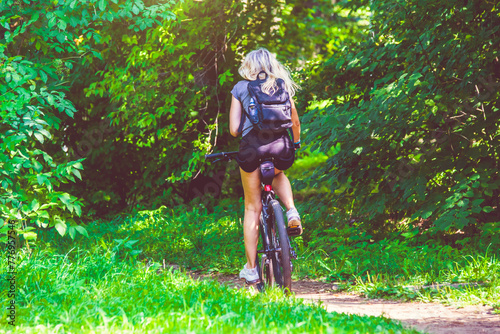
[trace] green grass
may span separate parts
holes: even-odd
[[[353,228],[345,228],[344,231],[338,230],[327,237],[335,241],[329,244],[337,246],[333,248],[324,247],[319,249],[317,245],[322,241],[327,245],[325,238],[310,243],[311,249],[302,262],[298,266],[302,265],[301,272],[320,278],[344,283],[343,289],[359,293],[369,298],[381,298],[405,300],[415,300],[425,302],[438,302],[458,306],[481,304],[499,308],[500,292],[500,262],[497,254],[490,254],[492,248],[498,253],[498,247],[473,247],[462,249],[440,244],[433,240],[416,244],[409,240],[399,238],[385,239],[375,242],[365,232],[353,233]],[[423,287],[437,283],[445,285],[439,288]],[[352,232],[351,236],[343,237],[347,231]],[[462,283],[475,283],[469,285]]]
[[[57,248],[60,253],[67,252],[76,245],[86,249],[92,249],[98,246],[114,253],[116,257],[121,259],[136,258],[142,261],[166,262],[172,264],[177,264],[188,270],[216,271],[222,273],[233,273],[244,264],[244,250],[242,230],[242,226],[238,217],[242,215],[241,205],[237,203],[217,207],[215,211],[210,213],[203,206],[170,208],[162,207],[157,210],[145,210],[132,215],[126,215],[118,216],[109,221],[96,221],[88,225],[89,240],[79,235],[74,242],[67,238],[62,240],[58,236],[56,231],[50,231],[41,236],[43,243]]]
[[[166,208],[119,216],[112,220],[94,222],[88,225],[89,238],[78,235],[75,240],[58,237],[55,231],[48,231],[41,234],[31,257],[22,254],[18,277],[18,326],[15,333],[158,332],[263,332],[386,333],[406,333],[401,327],[386,319],[331,314],[319,307],[305,305],[302,301],[284,297],[277,289],[256,296],[244,290],[234,290],[211,281],[194,281],[181,272],[157,271],[161,264],[179,264],[184,272],[192,271],[236,274],[245,262],[241,220],[243,203],[225,202],[210,212],[202,206]],[[326,210],[309,213],[302,209],[305,229],[304,235],[293,240],[300,258],[294,262],[294,280],[305,278],[339,282],[344,289],[357,292],[369,297],[442,302],[455,305],[482,304],[491,305],[498,313],[500,267],[497,245],[484,245],[478,240],[472,240],[462,249],[441,243],[431,238],[405,238],[397,231],[377,241],[359,225],[338,224]],[[439,283],[477,282],[483,284],[475,287],[428,289],[411,289],[406,287]],[[6,281],[0,279],[1,291],[6,291]]]
[[[498,309],[498,302],[500,299],[500,287],[498,283],[491,283],[476,287],[472,286],[450,287],[442,287],[434,289],[424,289],[420,291],[416,299],[425,302],[431,302],[435,301],[451,305],[458,306],[472,305],[476,304],[483,305],[488,305]]]
[[[444,303],[473,304],[482,303],[493,306],[497,303],[500,269],[498,245],[485,245],[480,243],[481,239],[468,242],[469,246],[462,249],[441,243],[434,239],[421,237],[405,238],[397,231],[377,241],[364,229],[362,224],[338,224],[333,216],[323,209],[308,213],[305,208],[300,208],[306,229],[304,235],[292,239],[300,259],[294,261],[294,279],[310,278],[314,279],[341,282],[347,290],[358,292],[368,297],[398,298],[405,300],[440,301]],[[210,212],[202,206],[165,208],[117,217],[111,221],[96,221],[88,226],[90,239],[79,236],[75,242],[67,238],[62,240],[52,231],[42,236],[43,244],[56,247],[59,253],[65,253],[75,246],[90,250],[100,247],[113,254],[118,259],[125,260],[154,262],[180,265],[187,270],[236,274],[245,262],[241,220],[243,203],[225,202]],[[406,286],[423,286],[435,283],[463,283],[476,282],[487,284],[480,287],[443,291],[405,289]]]
[[[93,251],[75,248],[64,255],[50,249],[36,251],[29,258],[25,252],[18,254],[21,262],[18,268],[17,297],[17,325],[14,329],[4,323],[0,333],[159,333],[167,332],[182,333],[307,333],[416,333],[382,317],[364,317],[326,312],[322,307],[307,304],[300,300],[284,296],[280,290],[271,290],[263,294],[253,293],[244,289],[233,289],[209,280],[193,280],[182,272],[158,271],[159,263],[147,266],[130,258],[118,260],[115,252],[97,246]],[[6,279],[1,279],[0,284],[1,291],[6,292]],[[6,319],[6,308],[1,307],[1,319]],[[6,304],[6,294],[2,293],[2,305]]]
[[[369,298],[381,298],[430,302],[438,302],[459,306],[479,304],[488,305],[498,309],[500,297],[500,266],[498,245],[483,244],[480,237],[469,241],[465,248],[444,244],[435,239],[423,236],[416,238],[405,238],[397,231],[377,241],[374,237],[364,230],[362,225],[354,224],[350,226],[346,224],[326,229],[315,229],[309,239],[308,247],[304,248],[302,260],[297,261],[298,276],[304,275],[319,279],[342,282],[343,289],[359,293]],[[421,287],[437,283],[448,285],[460,283],[478,283],[467,286],[445,287],[438,289]]]

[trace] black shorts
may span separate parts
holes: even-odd
[[[273,157],[275,167],[280,170],[286,170],[292,166],[295,158],[295,150],[288,131],[284,131],[281,133],[258,133],[256,130],[252,129],[247,135],[243,137],[240,143],[239,152],[236,158],[237,163],[245,172],[249,173],[254,171],[260,166],[262,159]]]

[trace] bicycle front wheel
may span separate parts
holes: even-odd
[[[277,266],[273,267],[275,274],[276,282],[284,288],[289,290],[291,293],[291,272],[292,270],[290,252],[290,244],[284,220],[282,208],[277,200],[273,200],[269,203],[272,206],[276,229],[275,247],[281,249],[281,251],[277,253]]]

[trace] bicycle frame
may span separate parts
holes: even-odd
[[[261,178],[263,186],[262,195],[261,193],[262,209],[261,218],[260,224],[264,250],[259,252],[266,254],[268,259],[271,252],[278,251],[270,248],[274,240],[269,240],[269,236],[273,235],[271,232],[274,228],[273,224],[269,226],[269,223],[273,223],[272,214],[273,214],[272,210],[269,210],[269,205],[271,201],[275,199],[275,194],[272,188],[272,182],[274,178],[275,174],[273,159],[263,160],[260,166]]]
[[[271,255],[275,252],[281,252],[280,248],[277,249],[273,248],[273,240],[270,240],[270,237],[274,235],[273,231],[275,230],[274,221],[272,218],[274,212],[270,208],[269,204],[271,200],[275,199],[275,195],[272,189],[265,186],[262,192],[262,209],[260,225],[260,232],[262,240],[263,245],[263,249],[256,252],[265,254],[267,259],[270,259]]]

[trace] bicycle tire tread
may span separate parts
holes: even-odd
[[[282,287],[289,290],[291,293],[291,273],[290,250],[290,246],[287,232],[284,220],[283,213],[281,206],[277,200],[273,200],[269,203],[272,207],[274,213],[274,217],[278,238],[279,245],[281,249],[281,259],[280,263],[282,270],[281,274],[282,278]]]

